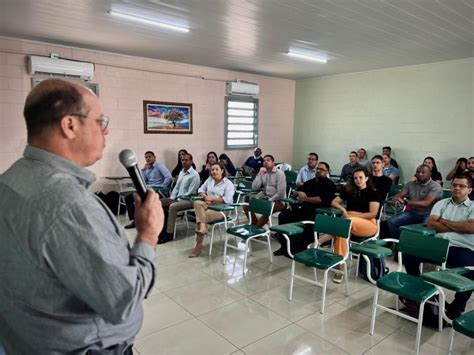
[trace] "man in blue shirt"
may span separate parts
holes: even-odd
[[[158,189],[161,188],[168,188],[171,184],[172,176],[169,170],[162,164],[156,161],[156,155],[151,151],[147,151],[145,154],[145,159],[146,163],[142,169],[143,176],[148,188]],[[128,215],[131,223],[123,227],[127,229],[135,228],[135,223],[134,218],[135,208],[133,196],[130,193],[125,199],[126,206]]]
[[[313,152],[312,152],[308,154],[307,164],[300,169],[298,175],[297,174],[296,184],[298,187],[303,186],[304,183],[316,177],[316,167],[318,164],[318,154]]]
[[[250,156],[245,162],[243,166],[244,174],[245,175],[256,175],[259,171],[262,166],[263,168],[263,162],[262,151],[261,149],[257,147],[254,151],[254,156]]]

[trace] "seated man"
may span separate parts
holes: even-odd
[[[359,148],[357,152],[358,156],[358,163],[364,167],[368,172],[371,172],[371,163],[367,158],[367,152],[365,148]]]
[[[392,150],[390,146],[386,146],[382,148],[382,155],[387,155],[391,158],[391,162],[394,167],[398,169],[399,167],[398,163],[397,162],[392,156]]]
[[[352,173],[355,169],[363,167],[358,163],[358,156],[357,152],[353,151],[351,151],[349,157],[349,163],[345,164],[342,169],[341,172],[341,178],[343,181],[347,181],[351,179]]]
[[[264,155],[264,166],[262,167],[252,183],[252,189],[256,190],[262,188],[263,188],[263,197],[259,197],[275,202],[273,212],[283,211],[284,207],[284,204],[278,200],[286,197],[286,179],[284,173],[276,168],[274,161],[274,157],[271,155]],[[256,215],[252,213],[252,225],[256,225],[258,227],[263,227],[268,221],[268,217],[263,215],[257,219]],[[244,210],[247,216],[248,214],[248,206],[244,206]]]
[[[287,209],[280,213],[278,217],[278,224],[283,224],[307,220],[314,220],[317,208],[330,206],[331,202],[335,198],[336,188],[334,183],[329,179],[328,175],[330,167],[326,162],[320,162],[317,167],[316,172],[316,177],[304,183],[300,189],[292,193],[298,200],[303,201],[301,205],[292,205],[292,209]],[[290,240],[292,255],[307,248],[310,243],[314,242],[314,228],[312,224],[308,224],[303,235],[294,235]],[[273,253],[275,255],[288,255],[286,240],[283,236],[277,234],[277,238],[281,244],[281,248]]]
[[[196,195],[200,184],[200,176],[193,167],[193,158],[191,154],[187,153],[182,156],[181,161],[183,168],[178,175],[177,182],[170,195],[170,199],[162,199],[162,205],[164,209],[165,219],[165,224],[166,228],[164,228],[159,240],[158,244],[163,244],[173,239],[173,235],[178,211],[194,208],[193,207],[193,202],[189,200],[177,200],[178,197]]]
[[[400,235],[400,227],[404,225],[426,223],[433,205],[442,198],[442,189],[440,185],[431,179],[431,169],[426,165],[419,165],[416,171],[416,181],[411,181],[406,184],[399,193],[394,196],[392,200],[392,205],[395,206],[399,203],[404,203],[407,207],[404,212],[394,215],[387,221],[387,225],[390,232],[391,237],[398,239]]]
[[[383,169],[383,175],[387,176],[388,177],[396,184],[398,183],[399,178],[399,174],[398,169],[394,166],[390,156],[391,155],[385,154],[383,156],[383,164],[384,162]]]
[[[242,167],[245,176],[251,176],[256,175],[263,166],[263,163],[262,150],[258,147],[254,149],[254,156],[249,156]]]
[[[449,267],[453,267],[474,266],[474,203],[467,197],[472,191],[472,182],[471,178],[463,175],[456,175],[453,180],[451,187],[452,197],[444,199],[436,203],[433,208],[428,221],[428,227],[433,229],[437,232],[436,236],[450,240],[450,245],[447,263]],[[454,319],[461,315],[465,310],[468,301],[472,293],[471,291],[456,293],[455,297],[452,303],[446,305],[446,313],[449,318]],[[423,259],[407,255],[402,257],[408,274],[418,275],[421,273],[419,267]],[[474,271],[470,271],[470,273],[463,275],[474,280]]]
[[[392,184],[392,180],[388,177],[383,174],[383,157],[379,155],[375,155],[371,160],[372,166],[372,173],[370,176],[373,184],[375,188],[379,195],[379,200],[382,204],[384,202],[390,190]]]
[[[169,170],[162,164],[156,161],[155,154],[151,151],[147,151],[145,154],[145,159],[146,163],[143,168],[142,171],[143,176],[148,188],[159,188],[167,187],[171,186],[172,176]],[[131,223],[125,226],[126,229],[135,228],[135,223],[134,218],[135,208],[133,196],[131,193],[130,195],[126,196],[125,201],[128,215]]]
[[[467,162],[467,171],[463,174],[466,176],[470,177],[472,181],[473,179],[474,181],[474,157],[470,157]],[[474,190],[473,188],[469,195],[469,199],[472,200],[474,200]]]
[[[299,171],[298,175],[297,176],[296,182],[297,188],[301,186],[306,182],[312,179],[316,176],[316,167],[318,164],[318,157],[317,153],[312,152],[308,154],[307,165],[303,166]]]

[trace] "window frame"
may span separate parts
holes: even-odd
[[[259,100],[257,97],[236,95],[229,95],[225,97],[225,107],[224,124],[224,128],[225,150],[242,149],[252,149],[258,147],[258,134],[259,112]],[[253,132],[253,137],[254,143],[252,144],[228,145],[228,136],[229,132],[233,132],[228,130],[229,122],[229,114],[228,116],[229,107],[228,106],[230,101],[234,101],[252,103],[254,104],[254,108],[253,123],[254,129],[251,131],[244,131],[247,132]],[[231,123],[234,124],[239,124],[237,123]]]

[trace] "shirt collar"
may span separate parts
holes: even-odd
[[[90,171],[81,166],[74,163],[73,162],[53,153],[46,151],[46,150],[29,145],[26,145],[25,149],[23,154],[25,158],[41,162],[71,175],[75,177],[79,182],[79,183],[87,188],[96,180],[96,175]]]
[[[471,201],[468,196],[462,203],[458,204],[454,201],[452,197],[449,199],[449,203],[451,203],[456,206],[465,205],[466,207],[470,207],[472,205],[472,201]]]
[[[416,178],[415,182],[416,184],[422,186],[426,186],[430,184],[432,180],[431,177],[427,182],[423,183],[419,183],[419,182]]]

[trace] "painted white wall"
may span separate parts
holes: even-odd
[[[381,153],[381,147],[385,145],[391,146],[396,160],[400,165],[405,180],[413,175],[416,168],[426,156],[433,156],[444,179],[459,156],[474,156],[474,116],[473,112],[474,92],[474,57],[464,60],[452,61],[325,77],[297,81],[295,110],[294,149],[293,163],[296,168],[305,164],[308,151],[315,151],[320,155],[320,159],[329,162],[332,172],[339,174],[343,165],[348,162],[348,153],[361,147],[366,148],[369,156]]]
[[[118,153],[125,148],[133,149],[137,153],[140,166],[144,162],[143,153],[148,150],[155,151],[158,160],[166,164],[171,171],[177,163],[177,150],[184,148],[192,153],[199,171],[208,151],[224,152],[224,111],[225,81],[240,79],[259,84],[261,91],[259,98],[259,144],[264,153],[272,153],[278,161],[291,161],[293,149],[293,132],[295,81],[229,71],[205,67],[126,56],[116,54],[0,37],[0,174],[21,156],[26,143],[26,129],[22,113],[25,97],[31,89],[31,78],[26,69],[26,55],[48,55],[51,51],[65,58],[89,61],[96,63],[96,73],[92,82],[99,83],[99,94],[105,113],[111,117],[110,129],[103,158],[90,168],[99,176],[124,175],[125,171],[118,161]],[[143,121],[143,100],[193,103],[193,134],[144,134]],[[239,167],[253,151],[249,149],[225,151]]]

